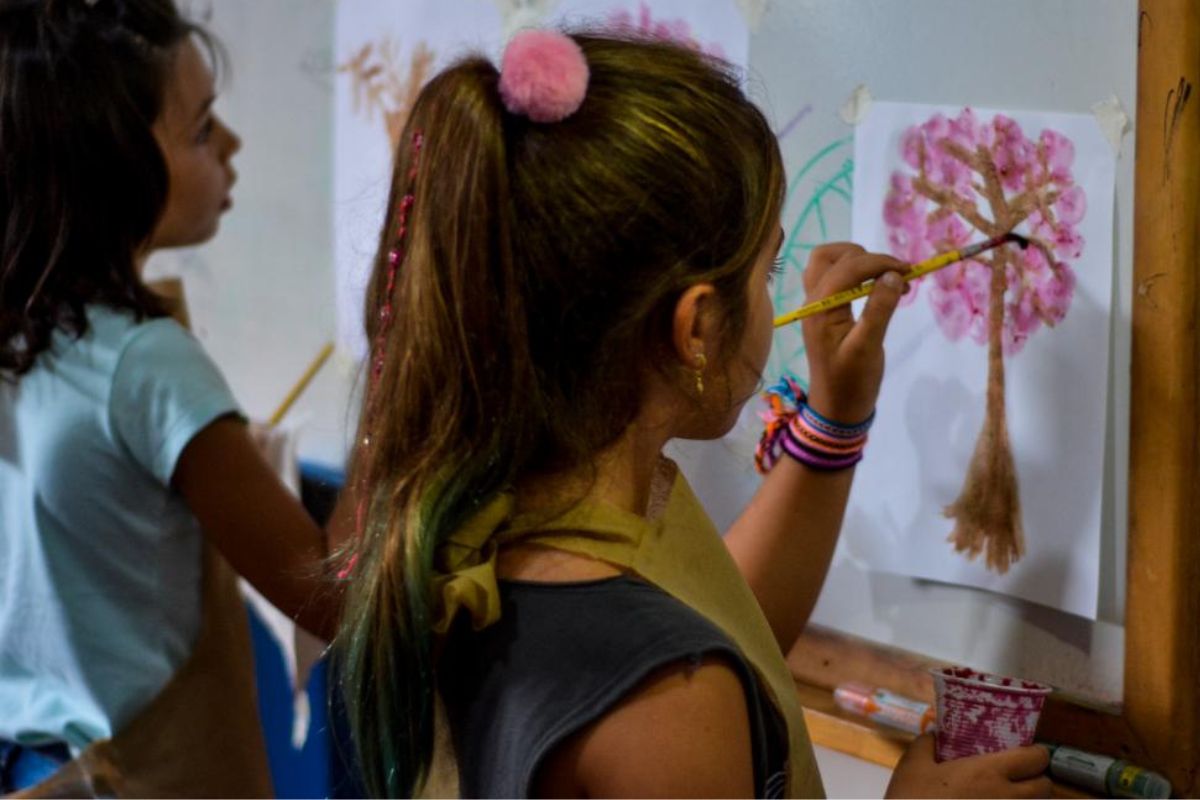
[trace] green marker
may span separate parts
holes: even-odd
[[[1079,786],[1110,797],[1123,798],[1170,798],[1172,788],[1169,782],[1164,776],[1121,760],[1068,747],[1043,743],[1051,755],[1049,772],[1056,779]]]

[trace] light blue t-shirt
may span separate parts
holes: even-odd
[[[128,314],[96,306],[88,308],[89,332],[79,341],[60,331],[30,371],[15,381],[0,375],[0,737],[28,744],[63,740],[76,750],[118,731],[152,699],[188,657],[200,628],[202,535],[196,521],[170,483],[179,456],[190,440],[212,421],[238,410],[229,388],[201,345],[172,319],[137,322]]]

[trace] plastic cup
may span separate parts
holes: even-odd
[[[1032,744],[1039,717],[1047,695],[1052,691],[1051,687],[1035,682],[993,675],[962,667],[948,667],[932,670],[935,687],[937,728],[935,734],[935,755],[939,762],[980,754],[990,753]]]

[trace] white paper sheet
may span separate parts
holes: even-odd
[[[1010,325],[1005,365],[1007,417],[1018,476],[1027,552],[1003,576],[956,552],[947,539],[955,525],[942,511],[958,497],[984,419],[988,348],[977,341],[987,326],[972,312],[979,295],[949,287],[951,272],[939,290],[932,276],[924,280],[912,300],[898,310],[887,337],[887,372],[865,461],[860,465],[837,557],[853,559],[872,569],[989,589],[1095,619],[1098,594],[1100,529],[1113,277],[1113,199],[1115,157],[1092,115],[974,109],[975,124],[991,125],[998,112],[1020,126],[1005,129],[1019,161],[1006,194],[1009,200],[1031,186],[1014,175],[1038,157],[1038,143],[1045,130],[1050,156],[1046,169],[1071,177],[1078,188],[1055,199],[1059,221],[1075,221],[1059,233],[1059,257],[1075,275],[1075,283],[1041,277],[1036,302],[1065,315],[1053,328],[1031,322],[1032,303],[1022,309],[1024,324]],[[939,114],[965,124],[961,108],[877,102],[856,130],[852,238],[864,246],[912,260],[945,249],[946,238],[925,224],[933,204],[918,212],[904,209],[895,190],[917,173],[913,165],[916,137],[904,133]],[[989,205],[970,185],[980,179],[950,164],[939,177],[990,219]],[[963,223],[958,244],[983,240],[988,236]],[[925,141],[957,135],[949,125]],[[957,275],[968,284],[982,276],[968,272]],[[1028,219],[1016,231],[1031,233]],[[892,191],[891,211],[884,213]]]
[[[357,0],[339,3],[336,38],[337,63],[334,183],[335,242],[338,344],[347,351],[360,356],[366,351],[362,330],[362,298],[378,242],[381,219],[386,202],[394,137],[403,123],[412,95],[410,84],[417,87],[458,57],[475,50],[497,61],[504,41],[518,29],[531,26],[621,26],[637,32],[683,41],[744,68],[748,60],[750,15],[744,11],[745,0],[450,0]]]

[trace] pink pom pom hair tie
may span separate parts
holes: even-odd
[[[499,90],[505,106],[510,113],[527,117],[534,122],[543,123],[559,122],[577,111],[583,102],[588,87],[589,71],[585,56],[577,43],[564,33],[546,30],[527,30],[518,33],[509,41],[501,60]]]

